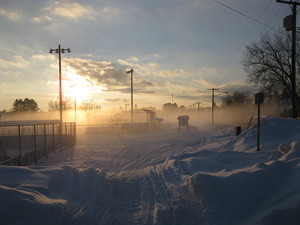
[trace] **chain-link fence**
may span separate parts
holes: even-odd
[[[34,163],[37,164],[39,160],[44,157],[48,157],[48,153],[57,151],[58,150],[62,150],[75,144],[76,140],[76,123],[60,123],[59,121],[51,122],[42,121],[44,122],[35,122],[31,124],[25,123],[27,124],[0,124],[0,164],[5,165],[17,165],[26,166]]]

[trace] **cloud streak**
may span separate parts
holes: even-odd
[[[7,10],[2,8],[0,8],[0,15],[1,15],[5,17],[10,20],[17,21],[21,20],[22,17],[20,12],[16,12]]]
[[[49,14],[53,17],[58,17],[67,18],[73,20],[77,20],[81,18],[85,18],[94,19],[95,13],[92,6],[88,5],[84,5],[77,3],[66,1],[56,1],[52,3],[47,7],[43,8],[43,12],[44,11]]]

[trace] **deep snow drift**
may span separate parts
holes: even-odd
[[[300,121],[291,119],[268,118],[261,121],[261,152],[256,152],[256,128],[246,130],[239,136],[234,138],[234,128],[221,126],[180,133],[174,131],[125,135],[121,137],[104,135],[79,135],[76,147],[60,152],[51,154],[40,166],[24,167],[0,167],[0,224],[76,224],[80,225],[145,224],[177,225],[194,224],[218,225],[257,224],[274,225],[278,224],[299,225],[300,217]]]

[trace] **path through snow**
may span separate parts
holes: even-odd
[[[86,135],[79,130],[78,142],[74,148],[52,154],[39,167],[0,167],[0,219],[7,224],[34,224],[117,225],[123,224],[166,225],[207,224],[211,225],[264,224],[269,225],[283,224],[296,225],[300,220],[300,149],[298,141],[300,137],[300,121],[271,118],[262,121],[261,152],[256,152],[255,146],[256,128],[245,131],[238,137],[234,137],[233,127],[218,127],[183,133],[169,132],[146,133],[125,135],[120,139],[115,136]],[[284,146],[291,151],[285,155],[277,150],[278,146]]]

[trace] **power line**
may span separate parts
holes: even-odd
[[[254,29],[258,22],[264,14],[272,2],[272,0],[269,1],[269,2],[264,9],[257,20],[255,20],[255,22],[244,38],[240,43],[239,45],[234,52],[227,62],[223,68],[220,73],[222,74],[225,70],[226,66],[227,68],[228,66],[234,57],[238,52],[243,45],[243,44],[247,39]],[[233,75],[231,74],[227,74],[229,75],[225,77],[228,77]]]
[[[236,64],[240,63],[238,62],[236,62],[233,67],[234,67],[233,71],[232,69],[224,74],[225,76],[224,80],[226,79],[228,82],[228,79],[232,77],[236,74],[241,71],[242,68]],[[254,28],[257,24],[257,22],[256,22],[250,30],[240,45],[229,60],[226,64],[222,70],[223,71],[225,71],[225,68],[228,67],[230,62],[237,53],[238,51],[242,46],[242,45],[244,42],[248,37],[253,30]],[[271,24],[271,23],[278,14],[278,13],[281,8],[278,8],[278,9],[270,19],[269,19],[267,24]],[[272,1],[270,1],[261,14],[259,18],[255,21],[260,21],[260,19],[263,15],[267,9],[270,5]],[[279,20],[283,19],[282,18],[282,14],[280,17],[273,25],[272,30],[276,30],[276,32],[281,32],[273,28],[273,27],[278,24]],[[244,84],[246,84],[246,86],[254,86],[248,84],[244,82]],[[236,90],[238,91],[240,90],[244,87],[241,87]],[[264,31],[266,29],[262,29],[260,33]],[[270,28],[270,25],[268,25],[267,28]],[[259,35],[257,35],[256,39],[257,39]],[[283,13],[286,14],[286,11]],[[287,10],[289,10],[288,8]]]
[[[279,31],[272,27],[271,27],[268,25],[254,18],[249,16],[244,13],[237,10],[223,3],[218,1],[219,0],[213,0],[216,2],[229,9],[249,19],[264,26],[274,30],[277,31]]]
[[[234,67],[234,70],[230,70],[232,71],[231,76],[228,77],[228,78],[233,76],[235,74],[241,71],[241,67],[239,67],[236,65],[240,62],[236,62],[238,63],[235,63],[233,67]],[[278,18],[273,25],[274,26],[278,24],[281,19],[282,21],[284,14],[285,16],[290,9],[286,8],[288,9],[282,13],[283,14],[279,16],[279,20]],[[281,9],[282,8],[278,8],[276,12],[273,15],[268,21],[268,24],[272,24],[271,23],[278,14],[278,13]],[[266,28],[263,28],[256,37],[255,40],[257,40],[262,32],[265,31]],[[241,87],[236,90],[239,91],[244,87]],[[247,86],[250,86],[248,83]],[[228,80],[227,78],[226,80]],[[233,72],[234,71],[236,72]]]

